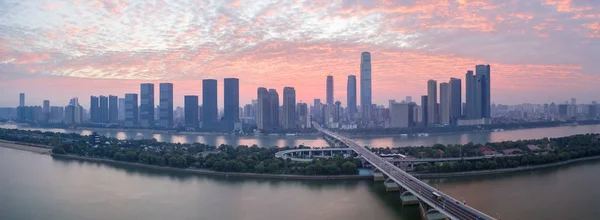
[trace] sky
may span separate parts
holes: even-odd
[[[175,105],[183,105],[183,95],[201,95],[201,80],[206,78],[219,79],[219,103],[222,107],[223,78],[236,77],[240,79],[240,106],[256,98],[256,87],[275,88],[281,94],[284,86],[296,87],[297,101],[312,103],[313,98],[325,99],[326,75],[334,75],[335,98],[345,105],[347,76],[354,73],[359,79],[360,53],[370,51],[372,58],[373,102],[386,106],[389,99],[403,100],[405,96],[413,96],[414,101],[426,93],[427,80],[448,81],[450,77],[463,78],[463,92],[465,72],[480,64],[491,64],[492,102],[505,104],[559,102],[575,97],[579,103],[600,101],[600,70],[596,67],[600,57],[600,0],[343,0],[332,1],[312,0],[224,0],[77,0],[71,1],[33,0],[0,0],[0,106],[18,106],[18,93],[26,93],[26,105],[41,105],[43,99],[50,99],[52,105],[67,105],[70,97],[78,97],[83,106],[89,105],[89,95],[140,93],[139,83],[148,82],[158,83],[174,82]]]

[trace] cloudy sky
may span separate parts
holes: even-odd
[[[0,0],[0,106],[17,106],[19,92],[27,93],[27,105],[41,105],[42,99],[50,99],[53,105],[66,105],[69,98],[76,96],[87,106],[89,95],[139,93],[140,82],[171,82],[175,84],[175,105],[183,105],[183,94],[201,95],[201,79],[214,78],[219,80],[219,102],[222,103],[222,78],[240,77],[242,105],[256,98],[256,87],[275,88],[281,93],[284,86],[296,87],[297,101],[311,102],[315,98],[325,99],[326,75],[331,74],[335,80],[335,97],[345,104],[347,75],[359,75],[360,52],[371,51],[373,63],[373,100],[379,104],[386,104],[388,99],[403,99],[407,96],[417,97],[426,93],[426,80],[448,81],[450,77],[463,78],[466,71],[481,63],[492,65],[492,100],[497,103],[510,103],[561,101],[575,97],[581,102],[600,101],[600,70],[597,66],[600,59],[600,0],[339,0],[335,1],[307,0],[274,1],[268,0],[136,0],[132,1],[110,0]]]

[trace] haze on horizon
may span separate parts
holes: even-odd
[[[427,79],[446,81],[454,77],[464,79],[465,71],[474,69],[475,64],[490,64],[492,68],[492,101],[496,103],[559,102],[575,97],[579,103],[595,101],[600,94],[596,84],[600,81],[600,73],[595,63],[600,55],[600,1],[578,0],[397,0],[365,1],[350,0],[332,1],[207,1],[179,1],[169,0],[141,1],[99,0],[95,1],[5,0],[0,2],[0,106],[17,106],[19,92],[27,93],[27,105],[41,105],[42,100],[50,99],[52,105],[66,105],[71,97],[79,97],[85,107],[90,95],[139,93],[139,82],[172,82],[175,86],[175,105],[182,105],[184,94],[201,95],[201,79],[214,78],[219,80],[219,103],[222,103],[223,78],[236,77],[240,79],[240,105],[245,104],[256,98],[256,87],[276,88],[281,94],[284,86],[295,86],[298,101],[311,103],[314,98],[325,98],[326,75],[334,75],[335,98],[345,104],[347,74],[359,77],[360,53],[367,50],[372,53],[373,102],[385,105],[389,99],[403,100],[405,96],[413,96],[414,101],[426,93]]]

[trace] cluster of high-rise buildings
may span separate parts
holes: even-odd
[[[360,58],[359,78],[355,75],[347,75],[345,108],[334,96],[334,76],[326,75],[325,102],[316,97],[311,104],[297,101],[295,87],[284,87],[281,99],[277,89],[261,87],[257,88],[256,99],[240,108],[239,101],[239,78],[224,78],[223,111],[218,108],[217,89],[217,79],[203,79],[202,85],[201,105],[198,95],[184,95],[184,108],[174,108],[173,83],[159,83],[157,95],[153,83],[141,83],[139,93],[127,93],[122,99],[112,95],[90,96],[89,116],[76,98],[72,99],[67,107],[51,106],[49,100],[45,100],[42,106],[25,106],[25,94],[19,95],[18,120],[26,121],[64,122],[68,124],[85,124],[114,125],[126,127],[163,128],[170,129],[184,127],[188,130],[239,130],[244,126],[254,127],[265,132],[281,131],[311,128],[311,121],[316,121],[330,128],[346,129],[365,128],[401,128],[417,126],[454,126],[487,124],[492,123],[491,117],[495,115],[495,122],[513,122],[517,120],[551,120],[595,117],[597,113],[597,104],[578,106],[573,98],[572,103],[536,105],[535,111],[531,110],[528,103],[518,107],[491,104],[491,65],[476,65],[474,70],[468,70],[465,75],[463,87],[461,78],[451,78],[447,81],[428,80],[426,84],[426,94],[420,97],[419,105],[408,95],[403,101],[390,100],[388,106],[376,105],[372,103],[372,77],[371,54],[363,51]],[[360,106],[357,100],[360,96]]]

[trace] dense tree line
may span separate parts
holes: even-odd
[[[154,139],[134,140],[121,141],[114,138],[99,136],[99,144],[92,143],[92,137],[75,134],[65,134],[48,132],[0,129],[0,139],[53,146],[52,152],[56,154],[68,154],[86,157],[109,159],[120,161],[170,167],[204,169],[226,172],[243,172],[277,174],[328,175],[357,174],[360,161],[352,158],[345,158],[341,155],[336,155],[332,158],[326,159],[317,159],[310,162],[298,162],[274,157],[275,153],[282,150],[293,149],[288,147],[281,148],[277,147],[264,148],[254,145],[249,147],[244,145],[235,147],[228,145],[222,145],[218,147],[197,143],[190,144],[170,143],[159,142]],[[297,148],[308,148],[301,145]]]

